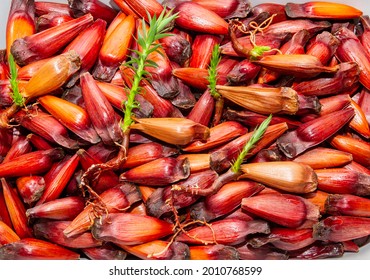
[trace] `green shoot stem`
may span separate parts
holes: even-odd
[[[18,72],[16,63],[12,54],[10,54],[8,58],[9,67],[10,71],[10,75],[9,80],[12,92],[12,95],[13,103],[18,106],[21,107],[25,105],[25,100],[23,96],[21,94],[19,90]]]
[[[128,133],[131,125],[134,121],[132,117],[132,110],[138,107],[138,105],[135,100],[136,95],[141,92],[140,83],[149,73],[145,69],[146,66],[156,67],[155,62],[149,60],[148,58],[150,54],[158,50],[161,45],[154,43],[158,40],[171,35],[166,33],[165,32],[169,29],[170,23],[179,15],[177,14],[171,15],[172,11],[166,12],[165,7],[158,17],[154,16],[152,18],[148,12],[149,29],[146,27],[146,23],[144,19],[142,21],[142,28],[138,34],[137,42],[141,49],[135,52],[138,58],[131,57],[131,60],[125,64],[135,71],[133,82],[130,91],[128,95],[127,100],[124,104],[124,118],[120,125],[124,134]]]
[[[271,113],[268,118],[267,118],[257,127],[255,129],[251,137],[248,141],[244,146],[241,152],[236,160],[233,164],[231,168],[234,173],[239,173],[240,171],[241,165],[249,152],[257,143],[263,136],[272,118],[272,117]]]
[[[256,46],[249,52],[250,58],[250,60],[257,60],[266,52],[271,50],[271,47],[267,46]]]
[[[143,56],[140,56],[140,62],[135,73],[133,83],[125,105],[125,111],[123,123],[123,132],[126,132],[129,128],[132,123],[133,123],[132,116],[132,112],[134,108],[135,100],[136,95],[139,94],[140,90],[140,83],[142,79],[143,75],[144,66],[147,55],[145,57],[143,52]]]
[[[212,52],[210,63],[208,70],[208,74],[209,88],[211,96],[216,100],[220,98],[222,96],[217,92],[216,88],[217,82],[218,76],[217,78],[218,73],[217,68],[221,60],[219,45],[220,44],[216,44],[213,49]]]

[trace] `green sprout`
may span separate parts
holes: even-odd
[[[251,137],[247,143],[244,146],[241,152],[236,160],[233,164],[231,168],[234,173],[239,173],[242,164],[245,158],[249,152],[257,143],[263,136],[272,118],[272,116],[270,113],[269,117],[264,120],[260,125],[256,127]]]
[[[219,45],[220,44],[216,44],[213,49],[212,51],[210,63],[208,70],[208,79],[209,83],[208,88],[209,86],[211,96],[216,99],[220,98],[220,94],[217,92],[216,87],[218,75],[217,68],[221,60]]]
[[[23,107],[25,104],[25,100],[21,93],[20,93],[19,89],[18,72],[16,63],[12,54],[10,54],[8,58],[9,67],[10,71],[10,75],[9,79],[12,92],[12,98],[14,103],[18,106]]]
[[[136,38],[137,42],[140,47],[140,50],[134,50],[136,57],[132,56],[128,62],[126,62],[126,66],[132,68],[135,72],[132,85],[126,101],[124,104],[124,118],[121,123],[121,127],[124,133],[129,130],[130,126],[134,121],[132,118],[132,113],[133,109],[137,108],[138,104],[135,100],[136,95],[141,92],[140,83],[144,78],[150,75],[150,73],[144,69],[147,67],[157,67],[157,64],[153,61],[149,60],[148,57],[151,53],[158,51],[162,44],[155,42],[162,38],[170,36],[172,34],[166,33],[171,27],[171,23],[179,14],[172,14],[172,9],[167,13],[165,8],[158,17],[155,14],[152,18],[148,12],[149,27],[147,29],[145,20],[142,18],[142,29],[138,33],[138,38]]]
[[[257,60],[266,52],[271,50],[271,47],[267,46],[257,46],[257,45],[249,52],[250,58],[250,60]]]

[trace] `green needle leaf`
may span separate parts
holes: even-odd
[[[256,60],[264,54],[264,52],[270,51],[271,49],[271,47],[267,46],[255,46],[250,52],[251,60]]]
[[[234,163],[231,168],[234,173],[238,173],[240,170],[241,165],[249,152],[263,136],[272,118],[272,116],[270,113],[269,117],[264,120],[260,125],[260,126],[256,127],[251,137],[247,143],[245,145],[242,150],[237,159]]]
[[[218,75],[217,68],[221,60],[219,45],[220,44],[216,44],[213,49],[212,52],[210,63],[208,71],[208,77],[210,93],[212,97],[216,99],[220,98],[220,94],[217,92],[216,87]]]
[[[152,53],[158,51],[161,45],[154,42],[160,39],[171,35],[166,32],[172,27],[171,23],[178,15],[179,13],[173,14],[171,9],[168,13],[166,8],[164,8],[161,14],[157,17],[155,16],[151,17],[149,13],[147,13],[149,25],[147,29],[145,19],[142,20],[142,30],[138,33],[138,37],[136,40],[140,48],[140,51],[135,51],[137,56],[126,63],[126,66],[134,69],[135,73],[132,85],[125,104],[124,113],[124,118],[121,123],[121,127],[124,133],[129,129],[130,125],[134,122],[132,118],[132,110],[140,106],[135,101],[135,96],[140,93],[140,82],[149,74],[145,69],[145,67],[157,67],[157,64],[153,61],[148,60],[148,56]]]
[[[9,79],[12,92],[12,97],[14,104],[15,104],[21,107],[25,105],[25,101],[19,90],[18,72],[16,63],[12,54],[10,54],[8,58],[9,67],[10,71],[10,75]]]

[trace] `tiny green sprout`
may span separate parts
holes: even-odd
[[[268,118],[267,118],[257,127],[255,129],[251,137],[248,142],[244,145],[243,149],[236,160],[233,164],[231,168],[234,173],[238,173],[240,171],[241,165],[249,152],[263,136],[272,118],[272,117],[271,113]]]
[[[212,51],[210,63],[208,70],[208,77],[209,85],[208,85],[210,92],[211,96],[216,99],[220,98],[220,94],[217,92],[216,87],[218,77],[218,73],[217,68],[221,60],[219,45],[220,44],[216,44],[213,49]]]
[[[128,95],[127,100],[124,104],[125,105],[124,112],[124,118],[121,122],[121,128],[124,133],[128,131],[131,125],[134,121],[132,118],[132,111],[139,106],[135,99],[136,95],[141,92],[140,83],[143,79],[150,75],[145,69],[147,67],[157,67],[157,64],[153,61],[149,60],[148,57],[151,53],[156,52],[161,47],[160,43],[154,43],[160,39],[171,35],[167,32],[171,26],[171,23],[179,14],[172,14],[172,10],[168,11],[165,7],[162,12],[158,17],[155,15],[152,17],[148,14],[149,27],[147,29],[145,20],[142,18],[142,28],[136,39],[137,42],[140,47],[140,51],[138,50],[134,51],[137,56],[132,56],[128,62],[124,65],[133,69],[135,73],[130,91]]]
[[[12,92],[12,98],[14,103],[18,106],[23,107],[25,104],[25,100],[23,96],[21,94],[19,90],[18,72],[16,63],[12,54],[10,54],[8,58],[9,67],[10,71],[10,75],[9,79]]]
[[[250,59],[252,60],[256,60],[264,54],[264,52],[270,51],[271,49],[271,47],[267,46],[255,46],[250,52]]]

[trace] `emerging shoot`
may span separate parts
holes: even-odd
[[[20,92],[19,88],[18,73],[17,65],[16,64],[14,58],[12,54],[10,54],[8,60],[10,72],[10,76],[9,79],[12,92],[12,97],[13,101],[17,106],[21,107],[25,105],[25,100],[21,93]]]
[[[149,28],[146,27],[146,23],[144,19],[142,19],[142,27],[138,34],[137,42],[139,46],[139,50],[134,51],[137,57],[132,56],[126,65],[135,71],[133,82],[127,100],[124,104],[124,119],[120,126],[125,134],[129,129],[131,124],[134,122],[132,118],[132,110],[139,106],[135,100],[135,96],[140,93],[140,81],[150,74],[145,69],[145,67],[155,67],[157,66],[155,62],[148,60],[148,56],[159,49],[162,45],[157,41],[165,37],[170,36],[170,34],[166,33],[171,27],[171,23],[179,14],[171,14],[172,10],[168,12],[164,8],[162,12],[157,18],[155,14],[152,18],[148,13]]]
[[[241,165],[243,162],[248,153],[256,144],[263,136],[272,118],[272,116],[270,113],[269,117],[264,120],[259,126],[255,128],[254,132],[248,142],[244,145],[243,149],[236,160],[233,164],[231,168],[234,173],[239,173]]]
[[[221,97],[219,93],[217,92],[216,87],[218,76],[217,68],[221,60],[219,45],[220,44],[216,44],[213,49],[212,52],[210,63],[208,70],[208,77],[210,93],[216,100]]]

